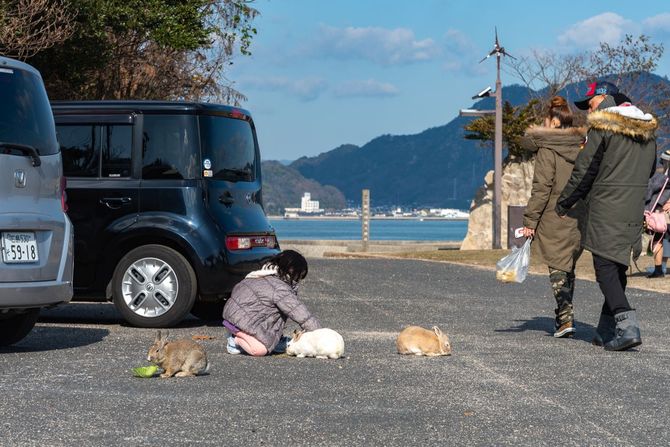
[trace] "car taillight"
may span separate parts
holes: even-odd
[[[67,198],[66,188],[67,184],[66,177],[62,176],[60,181],[61,195],[61,203],[63,211],[66,212],[68,211]]]
[[[239,110],[235,109],[234,109],[228,113],[228,117],[229,116],[232,118],[238,119],[242,119],[242,120],[246,119],[246,115]]]
[[[226,237],[226,245],[227,249],[232,251],[239,250],[245,250],[258,247],[272,248],[276,248],[276,237],[274,236],[246,235],[248,236],[230,236]]]

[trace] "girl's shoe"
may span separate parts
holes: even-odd
[[[242,352],[241,348],[235,343],[233,335],[229,335],[227,339],[227,343],[226,348],[227,352],[234,355],[241,354]]]

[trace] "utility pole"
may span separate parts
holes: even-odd
[[[502,249],[501,238],[502,215],[501,208],[502,190],[501,186],[502,168],[502,88],[500,74],[501,59],[503,55],[516,59],[511,55],[507,53],[504,47],[500,46],[496,27],[495,32],[495,44],[493,50],[485,57],[480,62],[480,63],[494,55],[496,56],[497,73],[496,80],[496,89],[494,93],[490,93],[490,88],[472,98],[491,96],[495,96],[495,111],[494,154],[494,184],[492,222],[492,245],[494,249]],[[488,111],[481,111],[485,114],[491,113]]]
[[[501,228],[502,224],[501,205],[502,192],[501,188],[502,164],[502,92],[500,72],[501,57],[504,51],[498,51],[496,52],[497,66],[497,74],[495,96],[495,125],[494,148],[494,194],[493,217],[493,249],[502,249],[501,240]],[[496,29],[496,46],[498,46],[497,33]]]

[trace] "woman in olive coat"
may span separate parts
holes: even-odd
[[[582,207],[574,207],[565,218],[560,218],[554,210],[559,196],[569,179],[586,133],[585,129],[572,127],[572,114],[564,98],[557,96],[550,101],[549,114],[544,127],[532,127],[526,133],[521,142],[523,148],[536,154],[533,183],[530,198],[524,214],[524,235],[528,237],[533,236],[533,253],[549,266],[549,276],[556,304],[555,337],[571,337],[575,333],[574,320],[573,299],[576,261],[581,254],[581,234],[578,223],[582,212]]]

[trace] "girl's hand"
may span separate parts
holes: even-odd
[[[535,230],[524,226],[522,231],[524,237],[530,237],[534,236],[535,232]]]
[[[663,206],[663,211],[666,212],[670,211],[670,200],[668,200]]]

